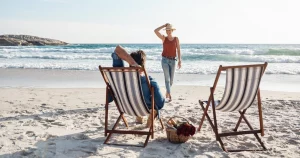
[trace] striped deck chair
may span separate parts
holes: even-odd
[[[223,150],[227,152],[250,151],[266,150],[266,148],[261,140],[258,135],[260,132],[262,137],[264,134],[262,112],[260,92],[259,85],[263,74],[267,66],[267,62],[263,64],[251,65],[229,66],[223,67],[221,64],[220,66],[215,79],[213,87],[210,88],[210,95],[208,101],[203,101],[199,100],[200,105],[204,113],[200,122],[198,130],[199,132],[201,128],[205,117],[206,117],[214,132],[217,140],[220,144]],[[243,150],[239,149],[233,150],[227,150],[222,142],[221,137],[233,136],[238,135],[242,135],[244,134],[254,134],[254,135],[262,147],[262,149],[254,150],[256,149],[248,150],[249,149]],[[216,110],[224,112],[239,112],[240,116],[238,121],[233,131],[234,132],[220,133],[218,132]],[[251,106],[254,101],[257,95],[258,106],[258,110],[260,126],[260,130],[254,130],[245,116],[246,110]],[[219,77],[220,77],[221,71],[226,71],[226,83],[222,99],[219,101],[215,101],[213,95],[216,88]],[[242,118],[251,130],[245,131],[237,131],[237,130],[242,120]],[[212,121],[207,112],[210,104],[212,108],[214,123]],[[204,104],[206,106],[204,109]]]
[[[108,144],[109,139],[113,133],[124,134],[132,134],[145,135],[147,136],[143,147],[147,145],[150,135],[153,140],[154,136],[154,131],[153,127],[154,125],[154,121],[152,121],[151,128],[150,126],[149,131],[119,130],[116,129],[118,125],[121,118],[122,118],[127,128],[128,124],[124,116],[126,114],[133,116],[147,116],[151,113],[144,100],[143,94],[141,86],[140,76],[140,72],[143,71],[147,78],[148,86],[151,91],[151,103],[152,109],[151,107],[152,120],[154,120],[154,111],[153,113],[155,103],[154,102],[154,90],[151,86],[146,72],[144,68],[138,67],[103,67],[99,66],[99,69],[107,86],[106,87],[106,93],[105,116],[105,136],[107,136],[106,140],[105,140],[104,144]],[[115,104],[120,114],[120,115],[111,130],[108,127],[108,93],[112,96]],[[163,129],[164,127],[160,118],[159,119]],[[120,144],[114,144],[117,145],[122,145]]]

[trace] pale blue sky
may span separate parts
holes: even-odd
[[[300,8],[300,0],[183,0],[94,0],[0,0],[0,34],[26,34],[57,39],[72,43],[160,43],[160,41],[153,32],[155,28],[167,22],[171,23],[178,29],[173,33],[179,37],[181,43],[295,43],[300,44],[300,24],[299,20]]]

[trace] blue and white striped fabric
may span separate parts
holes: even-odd
[[[116,101],[119,106],[120,111],[132,116],[144,116],[149,114],[150,112],[144,100],[143,94],[141,86],[140,74],[137,70],[133,70],[127,71],[122,72],[122,70],[114,70],[112,71],[106,71],[104,72],[106,76],[114,94]]]
[[[258,90],[261,79],[262,76],[264,71],[264,67],[262,65],[261,67],[257,67],[231,68],[227,69],[226,74],[226,84],[223,96],[219,104],[217,105],[216,106],[216,110],[225,111],[238,111],[246,109],[250,107],[254,101]]]

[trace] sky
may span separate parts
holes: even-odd
[[[0,0],[0,34],[24,34],[56,39],[71,43],[161,43],[161,41],[154,33],[154,29],[166,23],[171,23],[177,29],[173,34],[179,38],[180,43],[199,43],[258,44],[300,44],[300,15],[300,0]],[[164,35],[166,31],[161,31]]]

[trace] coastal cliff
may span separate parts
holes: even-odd
[[[0,35],[0,46],[41,46],[54,45],[52,46],[59,45],[67,45],[68,43],[61,41],[47,38],[43,38],[35,36],[25,35]]]

